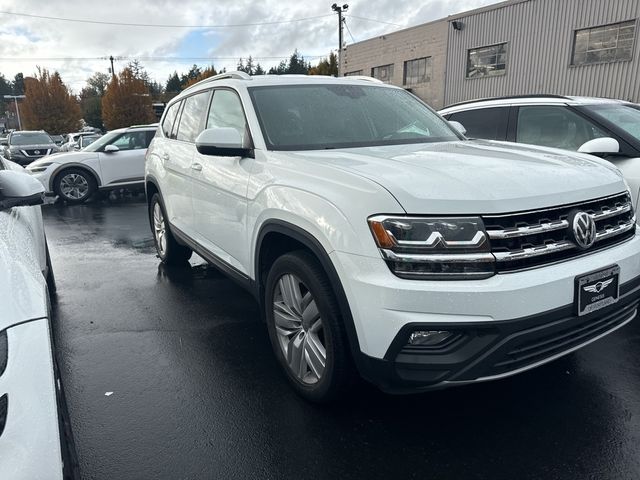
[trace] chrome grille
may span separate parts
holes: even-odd
[[[496,271],[504,272],[533,267],[564,260],[599,250],[631,238],[635,232],[635,218],[630,197],[627,192],[617,195],[586,202],[547,209],[503,215],[482,216],[491,245],[491,250],[496,259]],[[595,244],[586,250],[580,249],[574,242],[570,231],[569,216],[576,210],[588,213],[595,222],[597,232]]]

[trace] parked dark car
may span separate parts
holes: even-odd
[[[0,141],[0,146],[2,149],[2,154],[6,159],[23,166],[27,165],[36,160],[49,154],[55,153],[59,151],[58,147],[50,136],[43,131],[14,131],[4,140]]]

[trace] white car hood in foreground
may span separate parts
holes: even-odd
[[[502,142],[477,141],[464,141],[305,152],[298,152],[290,155],[303,157],[310,162],[322,161],[336,168],[365,177],[381,185],[391,193],[408,213],[471,214],[503,213],[562,205],[615,194],[626,190],[620,172],[607,162],[590,156],[548,148]]]

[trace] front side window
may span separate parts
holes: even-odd
[[[410,86],[430,82],[432,70],[431,57],[427,57],[418,59],[406,61],[404,65],[404,77],[403,84],[406,86]]]
[[[467,67],[466,74],[467,78],[474,78],[503,75],[506,73],[507,51],[507,43],[477,48],[468,50],[467,61]]]
[[[576,151],[586,142],[593,139],[610,136],[593,123],[566,107],[562,106],[524,106],[519,108],[516,136],[516,142],[558,148]]]
[[[393,77],[394,69],[394,64],[389,64],[387,65],[379,66],[371,68],[371,75],[372,77],[387,83],[391,82]]]
[[[447,118],[452,121],[457,121],[461,123],[467,131],[466,136],[469,138],[473,138],[495,140],[500,140],[504,141],[506,138],[509,107],[493,107],[491,108],[483,108],[454,113]]]
[[[184,100],[184,107],[179,122],[176,138],[180,140],[193,143],[203,128],[203,121],[208,105],[211,92],[207,90],[188,97]]]
[[[267,145],[270,150],[313,150],[387,145],[452,141],[460,138],[449,124],[411,94],[401,89],[377,86],[326,84],[310,85],[287,85],[250,87],[249,92]]]
[[[241,134],[244,143],[247,132],[245,116],[241,102],[237,94],[230,90],[215,90],[206,125],[206,129],[215,128],[234,128]]]
[[[572,65],[581,65],[608,62],[630,60],[632,59],[633,48],[635,33],[635,21],[629,21],[599,27],[577,30],[574,37],[574,47],[572,61]]]
[[[108,144],[118,147],[119,151],[136,150],[148,148],[148,144],[146,140],[146,131],[131,131],[123,134]]]

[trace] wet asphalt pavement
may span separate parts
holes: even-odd
[[[323,408],[302,401],[288,387],[271,352],[267,332],[252,297],[194,255],[190,268],[167,269],[156,259],[143,196],[99,201],[81,206],[47,205],[43,210],[58,290],[54,314],[54,333],[82,477],[88,479],[397,479],[640,479],[640,320],[566,358],[507,380],[411,396],[389,396],[367,386],[341,404]]]

